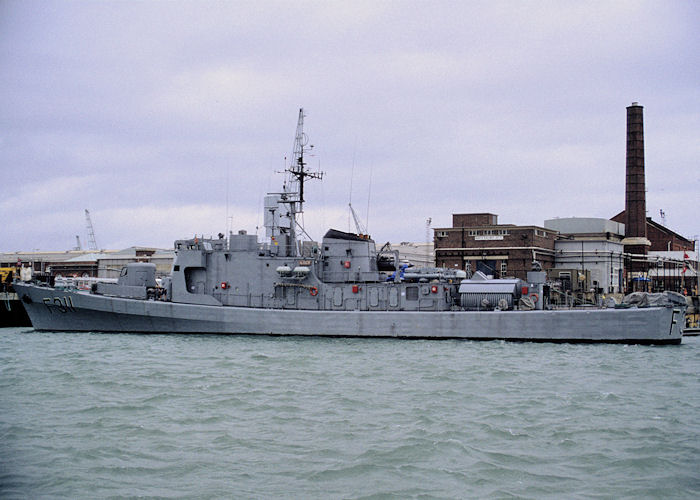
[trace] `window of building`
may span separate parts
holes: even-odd
[[[501,276],[505,276],[507,273],[507,262],[501,262],[501,267],[500,272]]]
[[[446,237],[448,236],[448,232],[446,231],[437,231],[436,234],[436,236],[440,238],[442,237]]]

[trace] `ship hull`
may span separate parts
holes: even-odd
[[[80,291],[68,291],[18,283],[16,287],[36,330],[53,331],[127,332],[142,333],[191,333],[297,335],[343,337],[384,337],[430,339],[453,339],[570,342],[597,342],[659,344],[679,344],[682,338],[683,312],[680,308],[660,307],[617,309],[583,309],[544,311],[496,311],[482,312],[460,311],[431,312],[383,311],[336,311],[271,309],[198,305],[108,297]]]

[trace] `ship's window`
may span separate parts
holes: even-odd
[[[174,267],[174,271],[178,271],[180,270],[180,266],[179,265],[175,265]]]
[[[230,261],[231,257],[231,254],[227,253],[224,253],[226,261]]]
[[[410,287],[406,287],[406,299],[409,300],[418,300],[418,295],[419,295],[417,286],[408,286]]]

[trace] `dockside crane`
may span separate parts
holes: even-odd
[[[349,203],[349,207],[351,214],[353,218],[357,233],[361,235],[367,235],[367,229],[361,222],[351,203]]]
[[[88,235],[88,249],[91,250],[97,251],[98,249],[95,237],[93,225],[91,220],[89,211],[86,208],[85,211],[86,224]]]

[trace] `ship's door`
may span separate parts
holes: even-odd
[[[378,289],[373,287],[369,289],[368,295],[369,307],[374,308],[378,307],[379,303],[379,294]]]
[[[335,309],[342,309],[343,303],[343,291],[341,287],[335,287],[333,293],[333,305]]]
[[[392,309],[397,309],[399,306],[399,291],[397,287],[391,287],[389,290],[388,296],[389,300],[389,308]]]
[[[288,308],[295,308],[296,306],[297,289],[293,287],[285,287],[286,302],[285,307]]]
[[[204,294],[206,289],[206,270],[203,268],[185,268],[185,280],[188,293],[199,294]]]

